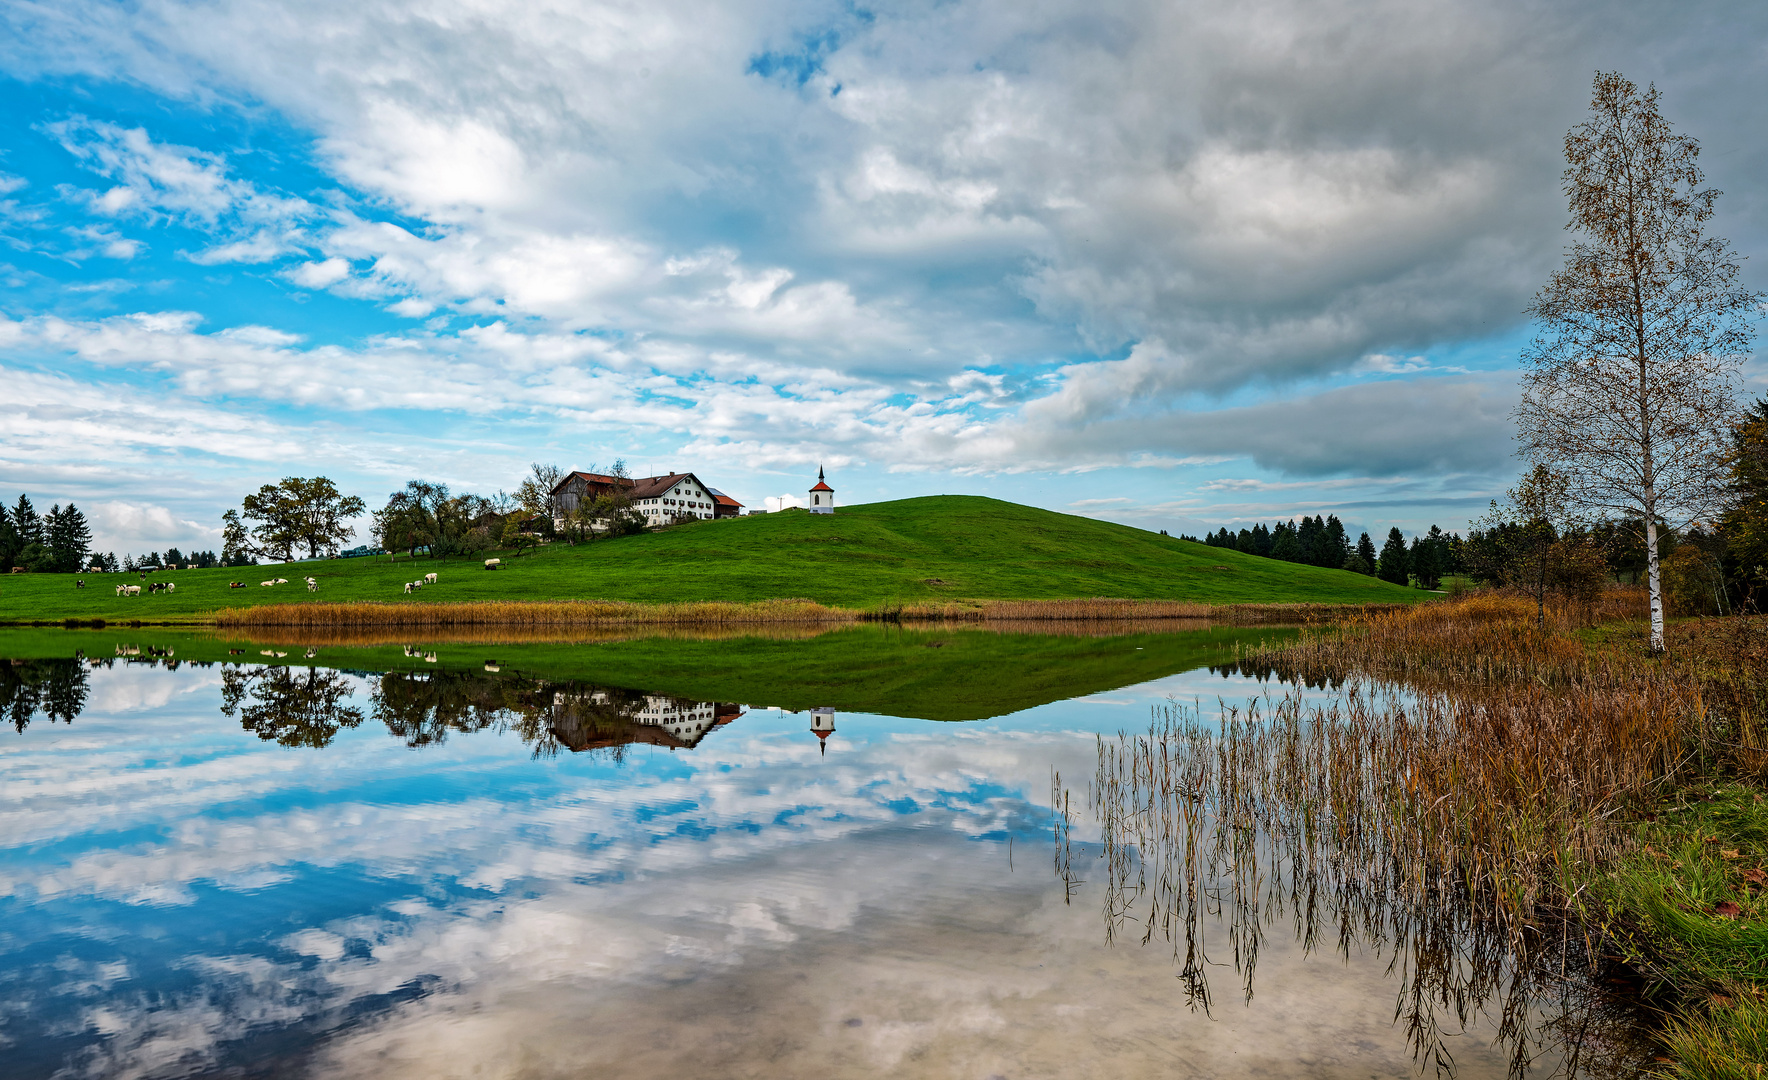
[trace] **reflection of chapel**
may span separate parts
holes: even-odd
[[[818,483],[808,491],[808,508],[811,513],[824,514],[832,514],[834,510],[834,491],[827,484],[824,477],[823,469],[819,466]]]
[[[812,710],[812,723],[811,730],[819,740],[819,746],[822,753],[826,754],[828,736],[835,732],[835,714],[833,708],[817,708]]]

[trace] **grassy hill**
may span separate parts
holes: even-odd
[[[87,588],[77,591],[68,575],[15,575],[0,579],[0,621],[82,619],[193,619],[221,607],[316,600],[414,602],[599,599],[649,603],[807,598],[832,606],[868,609],[885,603],[1104,597],[1193,601],[1212,604],[1406,602],[1425,594],[1364,576],[1254,557],[1105,522],[974,496],[936,496],[844,508],[833,516],[793,512],[707,522],[571,548],[559,543],[505,562],[501,572],[484,572],[478,560],[331,560],[282,566],[160,573],[178,584],[175,593],[119,599],[112,588],[123,575],[86,575]],[[439,584],[407,598],[401,584],[432,570],[441,576]],[[256,583],[275,574],[292,584],[262,589]],[[308,574],[319,579],[319,593],[310,595],[299,581]],[[251,588],[229,590],[229,580],[247,580]]]

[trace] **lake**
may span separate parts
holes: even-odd
[[[859,627],[831,633],[683,635],[579,641],[288,637],[255,641],[156,629],[0,632],[0,813],[0,1056],[6,1077],[1079,1077],[1202,1076],[1415,1077],[1422,1067],[1395,1012],[1406,978],[1376,942],[1301,942],[1276,927],[1261,944],[1249,996],[1225,931],[1211,945],[1218,986],[1207,1009],[1187,992],[1172,939],[1107,924],[1097,825],[1051,814],[1053,786],[1084,791],[1099,762],[1100,737],[1147,729],[1152,711],[1180,702],[1202,714],[1272,692],[1322,699],[1335,691],[1262,682],[1232,664],[1235,648],[1289,632],[1131,627],[1016,633]],[[1477,1011],[1446,1037],[1459,1077],[1504,1076],[1512,1060],[1492,1018]],[[1550,1046],[1536,1060],[1541,1075],[1560,1060]]]

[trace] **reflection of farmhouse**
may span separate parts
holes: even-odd
[[[552,493],[560,514],[570,514],[599,498],[624,498],[635,512],[641,514],[648,525],[661,525],[683,520],[704,520],[739,516],[743,504],[705,484],[693,473],[676,473],[635,479],[585,472],[572,472],[557,484]]]
[[[559,743],[574,752],[615,747],[638,743],[664,747],[690,749],[698,745],[712,729],[728,724],[743,714],[740,706],[732,703],[697,702],[681,698],[619,690],[598,689],[581,692],[556,692],[553,698],[549,728]]]

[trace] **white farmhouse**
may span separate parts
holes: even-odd
[[[823,473],[823,469],[819,466],[818,483],[808,491],[808,510],[814,514],[834,514],[834,491],[826,484]]]

